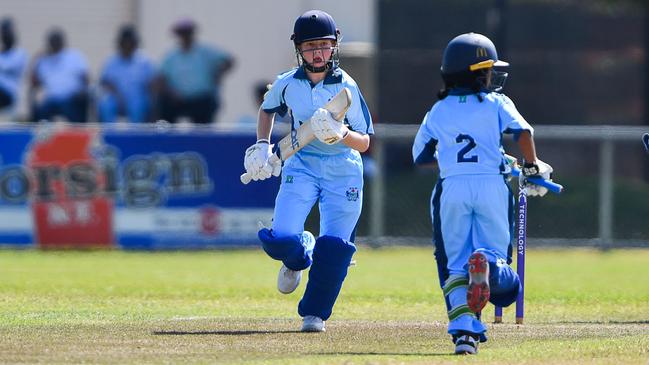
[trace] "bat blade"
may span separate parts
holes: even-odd
[[[277,144],[277,152],[270,158],[275,158],[284,161],[310,143],[316,138],[311,125],[311,119],[309,119],[298,128],[290,131],[292,132],[280,140]],[[342,121],[352,102],[351,91],[347,88],[343,88],[340,92],[333,97],[323,108],[330,111],[335,120]],[[249,173],[245,173],[240,176],[241,183],[247,184],[251,181],[251,177]]]
[[[311,121],[310,119],[295,130],[292,130],[291,133],[278,142],[278,149],[281,160],[284,161],[316,138],[311,127]],[[344,118],[345,114],[351,105],[351,93],[349,89],[344,88],[340,92],[331,99],[323,108],[329,111],[336,120],[340,121]]]

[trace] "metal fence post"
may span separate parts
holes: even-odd
[[[372,141],[373,149],[373,155],[376,165],[376,173],[372,181],[371,188],[370,224],[369,231],[373,244],[378,244],[377,240],[384,236],[384,217],[385,177],[385,158],[384,154],[385,144],[380,138],[377,138]]]
[[[599,197],[599,240],[602,248],[609,248],[613,243],[613,201],[614,197],[613,186],[614,160],[614,142],[610,139],[601,140],[600,147],[600,174],[599,178],[600,182]]]

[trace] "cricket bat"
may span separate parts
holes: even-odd
[[[293,130],[276,144],[275,151],[269,158],[269,165],[278,161],[284,161],[297,152],[316,138],[311,125],[311,119],[309,119],[298,128]],[[342,121],[347,111],[351,105],[351,93],[349,89],[345,88],[331,99],[323,108],[329,111],[335,120]],[[251,177],[249,173],[245,173],[240,176],[241,183],[247,184],[251,181]]]
[[[530,177],[526,179],[532,183],[546,188],[553,193],[560,194],[564,189],[562,185],[554,182],[550,180],[546,180],[539,177]],[[517,167],[512,167],[512,176],[517,177],[522,173]]]

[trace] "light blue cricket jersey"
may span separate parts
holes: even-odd
[[[324,80],[315,85],[311,84],[304,69],[300,67],[279,75],[272,87],[265,96],[262,109],[268,113],[277,113],[283,116],[290,110],[292,128],[297,129],[303,123],[309,119],[318,108],[322,107],[332,98],[346,86],[352,93],[352,102],[343,122],[352,130],[362,134],[374,134],[372,120],[368,108],[355,81],[345,72],[339,68],[329,72]],[[328,145],[316,139],[297,153],[325,155],[333,155],[349,151],[350,147],[340,143]]]
[[[412,151],[415,163],[429,163],[437,159],[441,178],[458,175],[501,174],[509,172],[503,157],[503,150],[501,142],[503,133],[513,133],[516,139],[524,129],[533,133],[533,129],[519,113],[513,103],[506,95],[493,92],[488,93],[482,92],[483,102],[479,101],[476,94],[462,95],[450,95],[434,104],[431,110],[426,114],[415,139]]]

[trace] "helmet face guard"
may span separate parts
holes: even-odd
[[[319,73],[338,67],[339,61],[339,56],[338,43],[340,33],[336,26],[334,19],[328,13],[318,10],[311,10],[301,15],[296,21],[294,27],[294,31],[290,38],[294,43],[298,65],[311,72]],[[331,47],[332,55],[323,67],[315,67],[304,60],[303,50],[301,51],[299,45],[304,42],[327,39],[334,41],[334,46]],[[316,49],[308,51],[315,51]]]
[[[492,69],[491,76],[489,84],[484,86],[489,90],[495,92],[499,92],[503,89],[508,76],[508,73],[504,71],[497,71],[496,69]]]
[[[297,61],[299,66],[304,68],[309,71],[315,73],[319,73],[324,72],[328,70],[337,68],[339,64],[339,48],[337,43],[331,47],[310,49],[305,51],[299,49],[299,45],[296,45],[295,48]],[[305,61],[304,52],[314,52],[318,50],[320,50],[323,52],[330,50],[332,52],[330,58],[326,61],[324,66],[316,67],[309,63]]]

